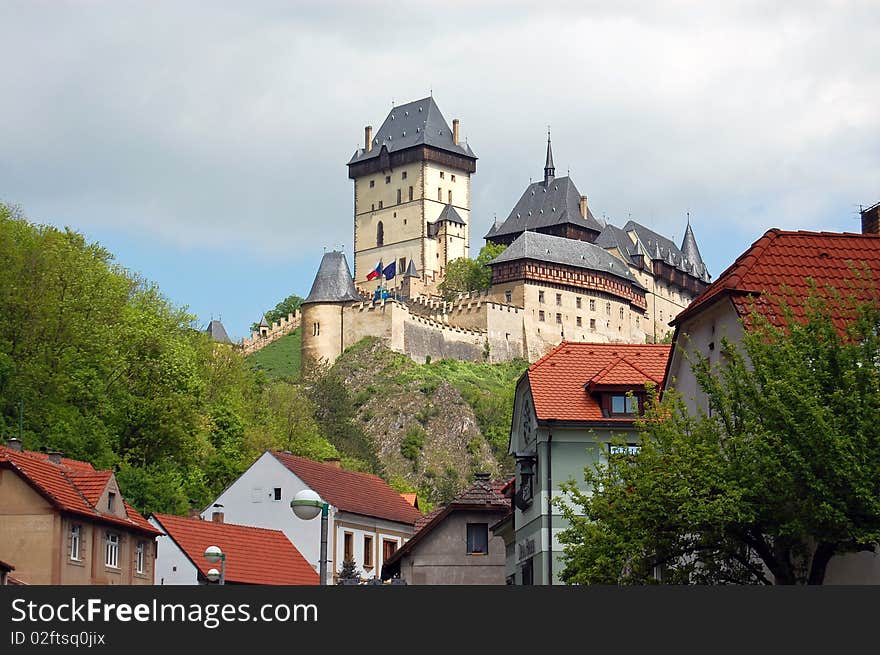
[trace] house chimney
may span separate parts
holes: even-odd
[[[22,443],[20,439],[13,437],[14,438],[9,438],[6,445],[11,450],[20,452],[22,449]]]
[[[219,511],[215,511],[212,515],[212,521],[216,523],[224,523],[224,513]]]
[[[862,234],[880,234],[880,203],[876,203],[876,204],[866,209],[861,211]]]
[[[587,196],[581,194],[580,199],[580,211],[583,218],[586,218],[588,214]]]
[[[335,458],[328,458],[324,459],[324,463],[334,467],[334,468],[341,469],[341,462],[340,458],[333,457]]]
[[[188,511],[188,517],[190,518],[199,519],[201,518],[199,509],[197,508],[190,508]]]
[[[458,146],[459,142],[459,119],[453,119],[453,124],[452,128],[453,134],[453,143]]]
[[[59,451],[53,450],[48,452],[48,458],[51,463],[56,464],[61,464],[62,453]]]
[[[475,480],[478,481],[483,481],[488,482],[490,479],[490,474],[487,472],[479,472],[475,474]]]
[[[368,125],[369,126],[365,126],[365,144],[364,148],[366,152],[370,152],[372,149],[373,134],[373,130],[372,126]]]

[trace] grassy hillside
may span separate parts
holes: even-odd
[[[274,342],[251,355],[246,359],[252,368],[264,371],[269,378],[295,380],[299,378],[301,366],[301,328],[297,328],[289,334]]]

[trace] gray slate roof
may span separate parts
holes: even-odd
[[[210,335],[213,341],[221,343],[232,343],[221,321],[212,319],[205,331]]]
[[[656,260],[661,259],[668,264],[678,269],[706,282],[710,279],[707,269],[701,260],[697,263],[686,257],[680,249],[670,240],[644,226],[633,221],[629,221],[623,228],[623,232],[635,231],[639,240],[646,249],[651,259]],[[691,230],[691,237],[693,241],[693,248],[696,249],[696,243]]]
[[[483,237],[498,236],[538,229],[555,225],[569,223],[601,233],[602,228],[587,207],[587,216],[583,217],[580,212],[580,194],[573,181],[568,176],[560,178],[551,178],[547,187],[543,180],[529,185],[505,221],[494,231]]]
[[[349,165],[378,157],[382,146],[386,147],[389,153],[420,145],[430,146],[464,156],[476,159],[475,155],[467,143],[454,144],[451,130],[432,97],[428,97],[393,108],[374,137],[372,149],[368,152],[362,148],[357,150],[349,161]]]
[[[266,319],[265,315],[263,315],[259,324],[259,327],[264,327],[268,328],[270,327]]]
[[[634,258],[638,253],[638,246],[634,244],[625,231],[609,223],[603,229],[594,243],[602,248],[609,249],[617,248],[622,256],[629,261],[634,263]]]
[[[465,222],[451,204],[444,205],[444,207],[439,216],[435,222],[438,223],[444,221],[465,225]]]
[[[681,251],[686,260],[696,265],[701,272],[706,268],[699,252],[694,234],[689,221],[688,221],[681,247]]]
[[[643,289],[626,264],[599,246],[588,242],[548,235],[536,232],[526,231],[489,264],[493,265],[525,259],[554,263],[609,273],[629,282],[634,286]]]
[[[338,251],[332,251],[324,254],[315,279],[309,294],[304,303],[361,301],[363,299],[356,290],[351,273],[344,254]]]
[[[411,277],[418,278],[419,276],[416,268],[414,264],[414,260],[410,259],[407,265],[407,267],[403,277]]]

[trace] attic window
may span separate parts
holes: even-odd
[[[620,394],[615,394],[610,396],[610,404],[609,406],[611,415],[633,415],[637,413],[638,409],[638,401],[637,397]]]
[[[280,501],[282,498],[282,488],[276,486],[273,490],[273,499],[276,501]]]
[[[113,512],[115,507],[115,503],[116,495],[113,491],[108,493],[107,507],[109,512]]]

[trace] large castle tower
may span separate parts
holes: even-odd
[[[393,108],[375,135],[370,125],[365,128],[364,148],[358,149],[348,163],[349,177],[354,180],[354,280],[358,287],[371,291],[385,278],[366,279],[380,261],[386,267],[395,261],[396,277],[386,284],[391,288],[399,286],[403,275],[414,261],[418,278],[411,281],[412,293],[432,293],[444,277],[447,264],[456,258],[469,256],[470,175],[475,172],[477,158],[467,143],[460,140],[458,119],[453,120],[451,130],[433,99],[429,97]]]

